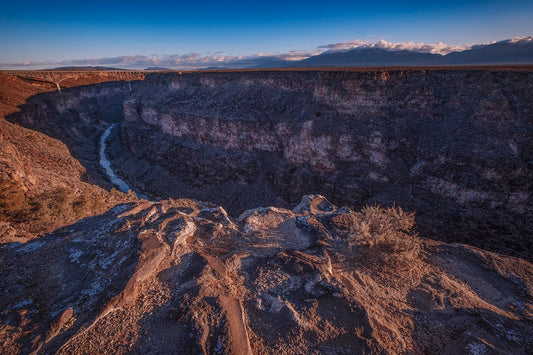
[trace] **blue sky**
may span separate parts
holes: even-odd
[[[141,55],[146,56],[197,53],[201,55],[251,55],[259,53],[281,54],[294,50],[313,52],[321,46],[333,43],[359,40],[376,42],[382,39],[391,42],[412,42],[460,44],[490,42],[518,36],[533,36],[533,1],[377,1],[373,3],[354,1],[242,1],[223,2],[219,1],[114,1],[4,1],[0,5],[0,63],[17,63],[26,61],[57,62],[78,59]]]

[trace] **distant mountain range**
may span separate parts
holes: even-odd
[[[152,71],[168,71],[172,70],[172,69],[164,67],[152,66],[153,67],[148,67],[143,70]]]
[[[62,70],[69,71],[73,70],[78,71],[110,71],[125,70],[122,68],[111,67],[99,66],[64,66],[60,67],[56,67],[51,70],[58,71]]]
[[[274,58],[269,62],[264,59],[254,68],[295,67],[361,67],[384,66],[417,66],[462,65],[517,64],[533,64],[533,39],[514,42],[509,40],[481,46],[477,46],[469,50],[458,52],[453,52],[445,55],[429,53],[423,53],[406,50],[390,50],[386,49],[361,47],[345,51],[329,51],[298,61],[288,61]]]
[[[125,56],[109,58],[78,60],[68,63],[56,69],[71,70],[115,70],[119,67],[125,69],[166,70],[206,70],[284,68],[339,67],[372,67],[395,66],[443,66],[466,65],[501,65],[526,64],[533,65],[533,37],[518,37],[488,44],[483,44],[456,46],[457,50],[467,48],[460,51],[442,51],[437,44],[430,44],[406,42],[394,43],[383,41],[372,43],[368,42],[355,46],[355,42],[338,43],[348,49],[331,49],[316,55],[304,53],[298,57],[304,59],[294,60],[294,56],[289,53],[274,55],[253,55],[242,57],[229,56],[225,57],[195,55],[172,55],[156,57],[136,56]],[[31,66],[19,64],[3,65],[15,69],[30,69]],[[33,63],[33,67],[44,67],[46,63]],[[336,44],[318,47],[321,48],[336,48]]]

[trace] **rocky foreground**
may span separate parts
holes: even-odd
[[[334,206],[320,195],[306,196],[294,209],[260,208],[246,211],[237,219],[230,218],[222,208],[190,200],[143,201],[117,206],[103,215],[88,218],[34,241],[23,244],[14,243],[0,249],[0,336],[2,353],[234,353],[289,354],[304,353],[337,354],[372,353],[446,353],[451,354],[528,353],[533,346],[533,265],[520,259],[498,255],[463,245],[441,243],[420,238],[412,231],[414,218],[399,208],[384,209],[369,207],[359,212]]]

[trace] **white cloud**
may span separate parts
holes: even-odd
[[[29,69],[50,68],[66,66],[101,66],[123,68],[139,68],[143,69],[147,67],[166,67],[172,69],[195,69],[209,67],[218,67],[239,68],[258,65],[269,61],[282,60],[292,61],[304,59],[316,54],[320,54],[320,51],[311,52],[297,51],[291,51],[283,54],[260,53],[245,56],[241,55],[225,55],[219,52],[215,54],[208,55],[204,55],[197,53],[192,53],[176,55],[125,56],[85,59],[50,62],[45,62],[1,63],[0,67],[7,69]]]
[[[526,43],[533,42],[533,37],[529,36],[522,36],[518,37],[515,37],[508,40],[502,41],[500,42],[515,43]]]
[[[425,53],[439,54],[444,55],[453,52],[468,50],[472,48],[474,44],[458,45],[449,45],[442,42],[435,43],[411,42],[390,42],[385,40],[381,40],[377,42],[373,42],[366,40],[356,39],[352,41],[330,44],[321,46],[318,48],[332,51],[347,50],[358,48],[377,48],[396,51],[401,50],[406,50]]]
[[[390,42],[385,40],[373,41],[356,39],[351,41],[322,45],[314,51],[303,51],[295,50],[284,53],[260,53],[248,55],[227,55],[222,52],[204,54],[196,53],[165,55],[153,54],[149,56],[138,55],[61,61],[49,62],[28,61],[19,63],[0,63],[0,69],[34,69],[51,68],[65,66],[103,66],[130,69],[143,69],[147,67],[166,67],[172,69],[194,69],[210,67],[243,68],[273,63],[277,60],[292,61],[298,61],[328,51],[345,51],[357,48],[377,48],[395,51],[403,50],[444,55],[453,52],[462,51],[483,46],[494,42],[479,44],[461,44],[451,45],[441,42],[436,43],[410,42]],[[533,37],[522,36],[502,41],[500,43],[525,43],[533,41]]]

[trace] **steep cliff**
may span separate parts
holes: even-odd
[[[111,150],[120,172],[143,190],[157,196],[189,197],[205,199],[223,205],[235,216],[248,208],[266,205],[286,206],[308,193],[321,193],[338,203],[358,208],[368,204],[398,205],[416,212],[420,230],[426,236],[441,240],[465,242],[500,252],[531,257],[533,157],[533,73],[526,71],[457,70],[376,70],[363,71],[251,72],[171,73],[150,75],[124,103],[124,118],[120,138]]]
[[[0,73],[0,242],[24,242],[86,217],[102,213],[118,203],[131,200],[119,193],[113,194],[92,183],[96,181],[106,188],[112,187],[98,171],[96,157],[97,139],[107,120],[116,120],[122,112],[120,94],[128,91],[129,85],[123,82],[79,87],[72,89],[66,88],[123,78],[132,79],[142,79],[138,75],[84,72],[74,74],[69,72],[51,73],[20,72],[19,76]],[[55,83],[46,81],[47,76],[58,80],[65,78],[61,83],[62,91],[58,92]],[[4,118],[17,121],[30,129],[7,122]]]

